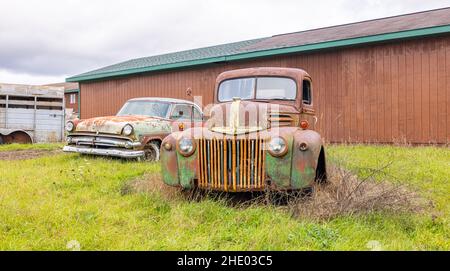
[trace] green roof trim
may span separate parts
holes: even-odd
[[[68,89],[64,91],[65,94],[74,93],[78,93],[79,91],[79,89]]]
[[[170,63],[133,68],[128,68],[120,70],[103,72],[99,70],[98,72],[94,71],[67,78],[65,82],[74,82],[87,81],[110,77],[115,77],[161,70],[165,70],[188,67],[227,61],[234,61],[262,57],[287,54],[311,51],[332,48],[365,44],[403,39],[407,39],[441,34],[450,33],[450,25],[438,26],[394,32],[367,36],[322,42],[296,46],[245,52],[241,53],[233,53],[227,54],[225,51],[224,55],[202,58]],[[199,49],[187,51],[181,53],[193,52]],[[238,45],[241,43],[233,43],[232,45]],[[244,41],[243,43],[253,41]],[[228,46],[227,44],[221,46]],[[220,48],[218,46],[213,48]]]

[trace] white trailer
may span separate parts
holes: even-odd
[[[15,143],[59,142],[64,140],[64,112],[65,108],[64,97],[64,88],[60,87],[38,86],[10,84],[0,84],[0,144]]]

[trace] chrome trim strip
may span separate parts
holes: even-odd
[[[101,137],[114,138],[126,140],[130,140],[130,138],[122,135],[113,134],[101,133],[97,134],[93,132],[72,132],[74,133],[70,133],[66,136],[71,137],[79,137],[84,136]]]
[[[64,146],[63,149],[64,152],[74,152],[84,154],[88,154],[105,156],[109,156],[125,158],[136,158],[144,156],[144,151],[129,150],[107,149],[100,149],[84,147]]]
[[[140,147],[142,144],[139,142],[134,142],[130,140],[119,139],[109,138],[105,138],[101,136],[77,136],[75,137],[69,136],[67,142],[79,145],[91,145],[108,146],[112,146],[128,148]]]

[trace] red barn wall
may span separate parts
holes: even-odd
[[[179,98],[193,100],[186,93],[186,89],[190,88],[193,96],[203,95],[203,105],[212,103],[215,79],[219,73],[231,69],[260,66],[295,67],[305,69],[313,78],[313,97],[317,112],[319,130],[326,140],[333,142],[394,142],[398,141],[414,143],[450,143],[450,36],[444,36],[396,42],[291,55],[262,58],[237,62],[212,64],[193,68],[149,73],[107,80],[80,83],[81,97],[81,118],[115,114],[127,99],[146,96]]]

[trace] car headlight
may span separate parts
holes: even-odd
[[[279,137],[275,137],[270,140],[268,148],[269,149],[269,153],[273,156],[279,157],[284,155],[286,154],[288,149],[286,141],[283,138]]]
[[[195,144],[193,140],[189,138],[181,138],[178,142],[177,146],[180,153],[184,156],[190,156],[195,150]]]
[[[126,124],[123,128],[122,133],[124,134],[122,135],[128,136],[132,134],[133,132],[133,126],[129,125],[131,124]]]
[[[69,132],[73,131],[75,126],[73,122],[72,121],[68,121],[67,123],[66,121],[65,128],[67,132]]]

